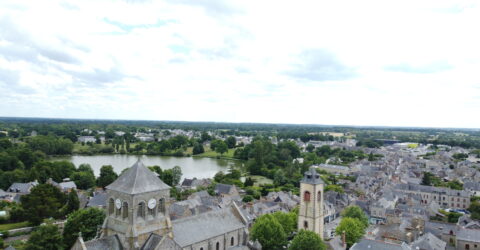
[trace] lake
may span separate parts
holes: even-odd
[[[65,157],[55,157],[55,160],[66,160],[72,162],[77,167],[82,163],[90,164],[97,177],[99,175],[100,169],[103,165],[112,165],[115,171],[120,174],[123,169],[130,167],[140,158],[144,165],[149,166],[157,165],[164,169],[169,169],[175,166],[180,166],[183,174],[181,178],[212,178],[217,172],[221,171],[225,172],[228,171],[229,167],[242,167],[242,161],[209,158],[193,157],[152,156],[142,155],[141,156],[133,155],[116,155],[96,155],[92,156],[82,155],[76,155]]]

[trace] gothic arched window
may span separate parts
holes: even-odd
[[[320,202],[321,200],[322,195],[321,191],[318,191],[317,197],[317,201]]]
[[[220,248],[220,244],[218,241],[216,244],[216,250],[219,250]]]
[[[234,237],[231,237],[231,246],[235,245],[234,244]]]
[[[114,200],[112,197],[109,201],[109,205],[108,210],[109,208],[109,214],[113,214],[115,209]]]
[[[165,200],[166,199],[162,198],[160,199],[159,200],[158,211],[163,214],[165,214],[166,209],[165,206]]]
[[[123,204],[122,210],[123,209],[122,217],[123,219],[128,218],[128,204],[129,203],[125,202]]]
[[[304,221],[304,228],[307,229],[308,229],[308,222],[306,221]]]
[[[145,218],[145,201],[144,203],[143,201],[139,203],[138,206],[137,216],[140,217]]]
[[[311,192],[308,191],[304,192],[304,200],[305,202],[309,202],[310,200],[310,193]]]

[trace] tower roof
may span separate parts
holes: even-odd
[[[120,192],[128,194],[136,194],[169,189],[171,188],[161,180],[151,171],[139,160],[133,165],[133,166],[126,171],[112,183],[105,188],[109,190],[114,190]]]
[[[301,183],[316,184],[325,184],[323,180],[320,178],[320,174],[314,169],[316,168],[311,168],[306,172],[304,173],[304,177],[301,181]]]

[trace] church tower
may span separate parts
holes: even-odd
[[[303,229],[312,231],[316,233],[323,239],[324,235],[323,198],[324,183],[320,176],[313,167],[309,171],[305,172],[304,177],[301,181],[300,186],[301,203],[300,205],[298,221],[298,230]]]
[[[170,187],[163,182],[151,171],[138,160],[133,166],[126,171],[112,183],[106,187],[107,191],[107,216],[102,228],[102,237],[104,237],[117,234],[125,249],[137,249],[144,244],[144,243],[152,232],[161,236],[165,236],[171,232],[171,224],[168,213],[167,200],[170,196]]]

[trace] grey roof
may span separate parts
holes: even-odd
[[[432,193],[436,193],[442,195],[446,195],[464,197],[470,197],[470,195],[467,191],[461,190],[454,190],[449,188],[441,187],[428,186],[411,183],[407,183],[407,184],[400,183],[395,186],[396,190],[412,191],[419,192]]]
[[[236,216],[233,210],[236,209],[232,206],[223,209],[215,210],[197,215],[172,221],[174,240],[181,247],[185,247],[198,242],[236,230],[247,226],[243,224],[240,218]]]
[[[59,183],[59,187],[60,186],[62,190],[69,189],[75,189],[77,188],[75,183],[73,181],[69,181],[67,182],[63,182]]]
[[[411,249],[408,245],[404,244],[400,245],[398,244],[388,243],[380,241],[365,239],[363,239],[359,242],[354,244],[350,249],[353,250],[374,250],[378,249],[387,250],[409,250]]]
[[[141,162],[137,161],[133,166],[126,171],[111,184],[106,187],[106,189],[118,191],[123,193],[132,194],[136,194],[157,191],[161,190],[170,189],[170,186],[167,185],[161,180]]]
[[[301,181],[301,183],[316,184],[325,184],[321,178],[320,179],[320,175],[314,168],[310,168],[309,171],[305,172],[304,177]]]
[[[93,240],[85,242],[85,246],[87,250],[122,250],[123,248],[121,243],[120,240],[117,235],[113,235]]]
[[[432,234],[430,233],[426,233],[411,244],[411,245],[413,249],[432,250],[441,250],[446,248],[447,243],[438,238]]]
[[[6,248],[4,249],[7,250],[15,250],[17,249],[10,245]]]
[[[22,193],[29,193],[31,188],[37,185],[37,183],[35,182],[30,182],[28,183],[14,183],[9,187],[7,191],[11,192]]]
[[[231,190],[233,187],[233,185],[222,184],[220,183],[218,184],[216,184],[215,191],[216,193],[223,194],[229,194]]]
[[[163,237],[157,234],[152,233],[148,238],[147,240],[141,248],[141,250],[152,250],[156,249],[156,248],[160,243]]]
[[[101,192],[92,197],[88,202],[87,207],[106,207],[107,203],[107,193]]]
[[[0,197],[3,197],[8,195],[8,193],[7,193],[2,189],[0,189]]]
[[[457,231],[456,239],[459,240],[474,242],[480,242],[480,230],[462,228]]]

